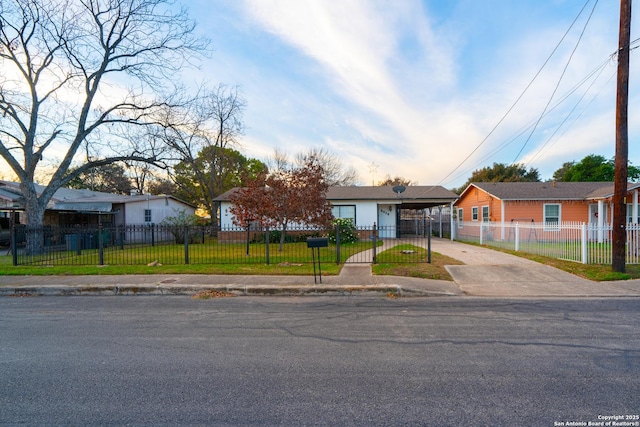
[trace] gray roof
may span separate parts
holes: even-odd
[[[117,204],[147,201],[147,195],[134,195],[136,196],[109,193],[94,191],[86,189],[78,189],[60,188],[55,193],[49,205],[49,209],[57,210],[65,210],[74,205],[83,205],[81,204],[96,206],[96,204]],[[9,181],[0,180],[0,197],[13,202],[22,202],[22,195],[18,183]],[[170,195],[150,195],[148,200],[153,200],[168,197],[190,206],[194,206],[175,197]],[[43,191],[45,187],[39,184],[35,184],[36,191],[39,195]],[[105,209],[112,209],[110,206]]]
[[[455,194],[441,186],[409,186],[405,187],[405,191],[400,194],[396,194],[393,190],[394,186],[335,186],[329,188],[327,192],[327,199],[329,202],[352,201],[382,201],[390,203],[400,203],[409,208],[421,209],[421,208],[446,204],[453,202],[459,197]],[[220,202],[226,202],[230,201],[231,195],[240,189],[235,188],[226,192],[219,196],[214,200]]]
[[[469,185],[462,194],[464,194],[474,186],[485,191],[495,197],[502,200],[589,200],[609,198],[614,195],[614,182],[474,182]],[[640,188],[640,183],[629,183],[627,189],[629,191]]]
[[[393,191],[394,186],[337,186],[328,188],[327,199],[331,201],[346,200],[391,200],[399,199],[404,202],[417,201],[437,201],[448,202],[455,201],[458,197],[456,194],[440,186],[406,186],[404,192],[397,194]]]

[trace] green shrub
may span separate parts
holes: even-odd
[[[353,219],[347,218],[337,218],[332,221],[332,227],[328,233],[328,237],[330,242],[335,244],[337,239],[336,238],[336,231],[339,230],[340,236],[340,241],[342,244],[347,243],[356,243],[359,239],[357,229],[355,226]]]
[[[196,243],[202,240],[199,230],[195,227],[198,223],[199,218],[195,215],[188,214],[186,211],[180,211],[175,217],[167,217],[159,224],[162,226],[167,228],[169,232],[173,235],[177,244],[185,244],[185,227],[190,227],[189,234],[189,243]]]

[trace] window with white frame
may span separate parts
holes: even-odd
[[[458,228],[463,228],[464,215],[464,211],[463,208],[458,208],[457,213],[457,220]]]
[[[474,207],[472,207],[472,211],[471,216],[472,221],[478,221],[478,207],[476,206]]]
[[[640,224],[640,211],[638,214],[638,218],[634,219],[633,216],[633,205],[631,204],[627,204],[627,223],[636,224]]]
[[[352,219],[355,225],[356,220],[355,213],[355,205],[341,205],[339,206],[332,206],[332,213],[335,218]]]
[[[482,206],[482,222],[489,222],[490,219],[489,214],[489,206]]]
[[[151,223],[152,220],[151,209],[145,209],[144,212],[144,219],[145,223]]]
[[[544,219],[543,219],[545,227],[556,227],[560,225],[561,219],[561,204],[544,204]]]

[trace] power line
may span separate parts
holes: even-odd
[[[545,112],[545,117],[550,114],[558,108],[573,94],[581,87],[592,79],[590,87],[595,83],[610,61],[610,57],[608,59],[602,62],[569,90],[550,108]],[[505,149],[528,131],[535,123],[532,119],[532,121],[523,126],[503,142],[480,159],[479,162],[483,162],[497,153]],[[451,179],[453,180],[468,172],[464,171],[456,175]]]
[[[598,3],[598,0],[596,0],[590,13],[585,23],[578,39],[569,57],[554,89],[546,105],[535,124],[526,140],[515,157],[512,164],[515,164],[518,158],[523,151],[535,132],[540,122],[544,116],[556,93],[565,75],[568,68],[579,45],[583,37],[587,27],[592,17],[596,7]]]
[[[590,2],[592,0],[587,0],[567,30],[563,35],[543,64],[530,81],[521,93],[487,135],[455,168],[441,180],[439,184],[444,182],[459,169],[462,165],[466,163],[477,150],[483,145],[502,123],[520,101],[538,77],[549,62],[571,30]]]

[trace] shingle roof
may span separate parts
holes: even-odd
[[[614,192],[614,182],[477,182],[471,184],[463,193],[463,194],[473,186],[483,190],[497,198],[503,200],[580,200],[599,199],[611,197]],[[629,183],[627,187],[629,191],[640,187],[640,183]]]
[[[49,207],[54,208],[57,203],[63,204],[64,203],[126,203],[140,201],[147,201],[147,195],[138,195],[134,196],[94,191],[87,189],[80,189],[60,188],[55,193]],[[3,198],[16,201],[22,199],[22,195],[18,183],[10,181],[6,181],[0,180],[0,198]],[[170,195],[150,195],[148,200],[154,200],[160,198],[168,197],[190,206],[196,206]],[[45,186],[35,184],[37,194],[41,194]]]
[[[459,197],[456,194],[440,186],[409,186],[405,187],[405,191],[400,194],[396,194],[393,190],[393,186],[336,186],[328,188],[327,195],[327,200],[331,201],[348,200],[391,200],[400,199],[405,203],[414,201],[446,203],[454,201]],[[238,190],[238,188],[234,188],[217,197],[215,201],[229,201],[232,194]]]
[[[458,198],[456,194],[440,186],[406,186],[404,192],[397,194],[393,191],[393,186],[339,186],[337,187],[330,187],[327,193],[327,200],[381,200],[394,199],[398,198],[404,201],[419,200],[447,200],[452,201]]]

